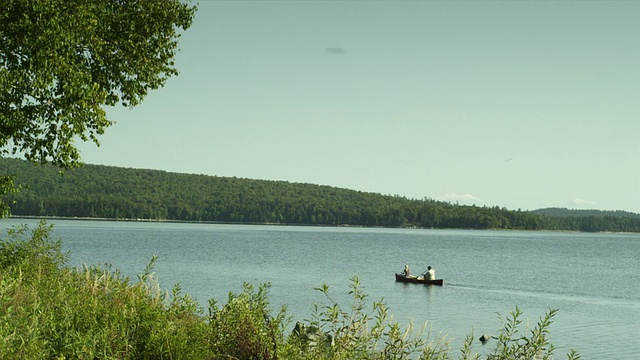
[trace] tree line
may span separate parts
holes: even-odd
[[[14,176],[22,191],[6,195],[4,201],[8,202],[13,216],[108,218],[113,219],[135,219],[216,222],[347,226],[494,229],[602,231],[640,232],[640,217],[603,215],[569,216],[551,216],[539,213],[495,207],[464,206],[430,199],[410,199],[405,197],[378,194],[320,185],[178,173],[155,170],[136,169],[87,164],[82,167],[61,171],[58,167],[46,164],[33,166],[29,161],[12,158],[0,158],[0,167],[3,172]]]

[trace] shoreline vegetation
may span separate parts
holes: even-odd
[[[292,332],[285,331],[292,319],[283,307],[273,312],[268,296],[269,284],[254,286],[245,282],[242,293],[230,293],[225,304],[211,298],[206,309],[175,285],[170,292],[162,290],[152,271],[157,258],[153,257],[136,281],[109,267],[91,266],[70,267],[67,263],[69,254],[61,251],[61,240],[51,239],[52,226],[41,220],[33,230],[25,225],[12,228],[0,237],[0,358],[41,359],[164,359],[401,359],[553,359],[554,346],[547,341],[548,331],[557,310],[551,309],[534,324],[523,326],[522,313],[518,307],[504,318],[502,329],[496,334],[467,335],[462,349],[451,349],[446,338],[432,338],[430,333],[415,329],[411,323],[405,328],[392,319],[392,311],[381,301],[369,301],[356,276],[352,277],[349,292],[352,302],[346,307],[335,302],[328,286],[324,284],[315,289],[324,294],[324,302],[313,304],[309,319],[297,324]],[[489,355],[481,355],[473,350],[476,342],[486,343],[491,349]],[[567,359],[579,359],[580,355],[573,349],[566,355]]]
[[[206,223],[317,226],[335,226],[405,228],[580,231],[585,232],[640,232],[640,214],[621,211],[574,210],[552,208],[532,211],[510,210],[505,208],[461,205],[428,199],[414,199],[318,185],[167,172],[156,170],[133,169],[99,165],[90,165],[61,171],[58,167],[47,164],[35,166],[28,161],[12,158],[0,158],[0,166],[6,173],[13,174],[18,192],[8,194],[2,200],[10,206],[11,214],[17,217],[93,219]]]

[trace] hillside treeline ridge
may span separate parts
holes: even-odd
[[[630,217],[640,219],[640,214],[635,213],[626,211],[618,210],[607,210],[585,209],[574,209],[551,207],[552,208],[547,208],[529,211],[534,214],[538,214],[555,217],[582,217],[595,216],[600,217],[604,216],[617,217]]]
[[[10,158],[0,158],[1,173],[14,175],[22,190],[6,197],[14,216],[71,217],[246,223],[386,227],[550,230],[640,232],[640,218],[631,216],[551,216],[539,213],[495,207],[466,206],[428,199],[409,199],[405,197],[378,194],[319,185],[168,172],[159,170],[137,169],[87,164],[80,168],[68,169],[61,173],[59,168],[51,165],[35,165],[25,160]]]

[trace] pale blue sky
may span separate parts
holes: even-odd
[[[101,139],[102,147],[79,143],[85,163],[223,176],[320,184],[370,192],[526,210],[547,207],[640,211],[640,1],[586,2],[280,1],[201,1],[193,26],[182,37],[176,61],[180,74],[134,109],[115,109],[108,112],[116,122]]]

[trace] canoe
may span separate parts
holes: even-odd
[[[401,282],[412,283],[416,283],[428,285],[435,285],[442,286],[443,284],[443,279],[428,280],[426,279],[418,278],[414,276],[410,276],[408,277],[404,275],[396,273],[395,275],[396,279],[396,281]]]

